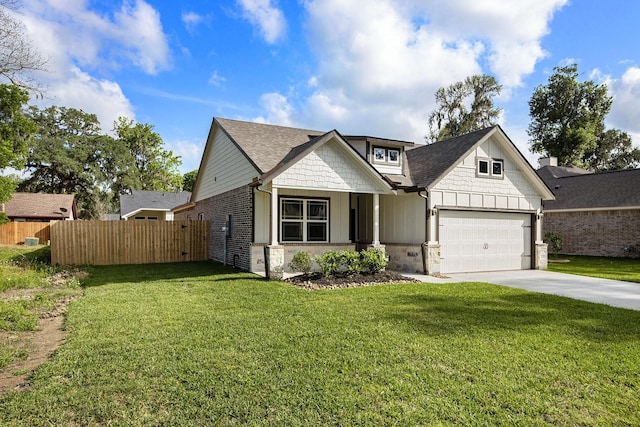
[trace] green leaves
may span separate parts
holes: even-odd
[[[429,126],[430,132],[427,138],[430,142],[434,142],[458,136],[494,125],[501,113],[501,109],[493,106],[493,97],[499,95],[502,87],[497,82],[493,76],[485,75],[472,75],[461,82],[457,82],[445,88],[438,89],[435,96],[438,108],[429,115]]]
[[[559,165],[571,165],[594,170],[617,169],[639,165],[640,160],[640,150],[634,149],[627,134],[619,130],[605,131],[605,119],[612,106],[612,98],[608,94],[607,85],[599,85],[591,81],[579,82],[577,64],[554,68],[554,73],[549,77],[548,84],[539,86],[535,90],[529,103],[531,120],[528,130],[532,152],[557,157]]]

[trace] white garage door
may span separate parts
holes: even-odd
[[[511,213],[466,211],[441,210],[439,217],[439,237],[441,248],[441,273],[527,269],[531,267],[531,215]]]

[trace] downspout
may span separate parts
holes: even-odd
[[[428,269],[428,252],[429,230],[430,226],[429,225],[429,215],[428,194],[425,190],[419,190],[417,195],[425,200],[425,210],[426,214],[425,223],[425,241],[421,245],[421,249],[423,269],[424,275],[429,274]],[[421,194],[421,191],[425,191],[425,195]]]

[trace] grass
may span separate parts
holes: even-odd
[[[11,392],[0,399],[0,424],[10,426],[69,425],[247,425],[251,426],[322,425],[640,425],[640,312],[480,283],[384,285],[351,289],[311,292],[279,282],[267,281],[208,262],[149,266],[94,267],[83,297],[68,308],[67,343],[33,376],[27,392]]]
[[[602,257],[574,256],[554,255],[552,259],[560,259],[569,260],[569,263],[556,263],[550,262],[548,268],[551,271],[617,280],[640,283],[640,259]]]
[[[0,333],[4,332],[5,336],[0,335],[0,369],[6,366],[15,360],[28,357],[28,353],[14,337],[5,333],[33,331],[37,329],[40,312],[51,310],[59,298],[80,292],[76,282],[67,281],[61,286],[54,287],[46,280],[58,270],[50,266],[50,252],[49,247],[43,246],[37,248],[21,246],[2,246],[0,250]],[[23,290],[34,290],[28,293],[16,292]],[[8,291],[13,293],[7,297]]]

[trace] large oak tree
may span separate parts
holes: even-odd
[[[595,171],[636,167],[640,162],[640,150],[632,146],[631,139],[627,133],[616,129],[606,130],[605,119],[612,107],[612,99],[605,84],[597,84],[591,80],[582,82],[578,81],[579,74],[577,64],[556,68],[550,76],[546,85],[541,85],[536,88],[529,103],[531,122],[528,128],[531,149],[533,153],[557,157],[559,165],[573,165]]]

